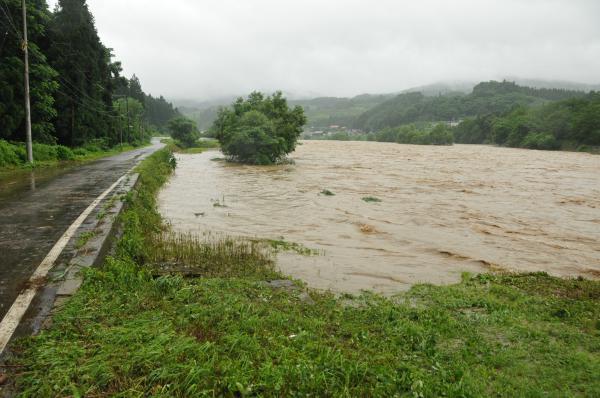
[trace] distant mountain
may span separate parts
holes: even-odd
[[[308,119],[308,127],[313,130],[326,128],[332,125],[348,126],[352,125],[358,116],[377,105],[393,97],[395,94],[385,94],[377,95],[364,94],[351,98],[323,97],[310,99],[298,100],[289,100],[290,106],[303,106]],[[231,105],[230,104],[236,99],[232,97],[207,101],[182,100],[176,101],[179,111],[196,122],[201,130],[207,130],[216,118],[219,107]]]
[[[524,86],[535,88],[560,89],[589,92],[590,91],[600,91],[600,84],[592,84],[555,80],[551,80],[531,79],[512,77],[508,77],[504,80],[513,81],[519,85]]]
[[[456,93],[434,96],[427,96],[420,92],[409,92],[393,97],[365,112],[357,118],[354,127],[366,131],[377,131],[387,127],[393,127],[418,122],[446,121],[460,119],[464,117],[491,114],[499,114],[507,112],[517,106],[537,106],[551,101],[555,101],[585,96],[586,92],[552,88],[534,88],[517,85],[513,82],[501,81],[482,82],[475,86],[470,94]]]
[[[426,96],[433,96],[442,95],[455,94],[459,93],[466,94],[470,93],[477,84],[476,82],[439,82],[437,83],[415,87],[401,91],[400,94],[406,93],[419,92]]]
[[[351,126],[359,115],[367,111],[393,97],[393,94],[386,94],[376,95],[365,94],[350,98],[323,97],[307,100],[294,100],[290,101],[290,105],[294,106],[298,105],[303,107],[308,119],[308,126],[311,130],[326,128],[333,125],[346,126]]]
[[[579,96],[584,92],[600,89],[600,85],[586,84],[574,82],[513,78],[508,81],[502,82],[474,83],[466,81],[440,82],[386,94],[363,94],[351,98],[337,97],[320,97],[309,99],[298,99],[297,95],[285,93],[291,106],[299,105],[304,108],[308,119],[308,128],[312,130],[324,129],[334,125],[370,130],[418,121],[449,120],[485,113],[505,111],[517,105],[537,105],[549,101]],[[227,96],[210,100],[180,100],[174,101],[180,112],[196,121],[202,130],[208,129],[216,117],[219,107],[230,105],[237,97]]]

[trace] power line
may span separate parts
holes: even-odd
[[[8,36],[9,31],[7,29],[2,39],[2,42],[0,46],[0,56],[1,56],[6,39]]]
[[[92,97],[79,89],[74,83],[67,80],[60,75],[55,76],[59,82],[69,90],[73,92],[74,95],[68,94],[61,90],[57,89],[57,91],[71,99],[73,101],[84,107],[87,107],[88,110],[93,110],[98,113],[104,114],[110,117],[115,117],[114,115],[108,112],[98,108],[93,108],[89,105],[81,101],[76,101],[75,96],[79,96],[81,100],[87,100],[102,106],[106,106],[106,104],[100,100]],[[36,53],[33,53],[39,60],[44,61],[41,55]],[[84,80],[89,81],[84,75]]]
[[[21,32],[20,32],[10,14],[10,7],[6,1],[7,0],[1,0],[4,5],[0,4],[0,8],[6,17],[8,22],[12,28],[12,29],[16,34],[18,38],[22,39],[23,37]]]

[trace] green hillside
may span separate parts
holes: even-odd
[[[365,112],[357,118],[354,127],[367,131],[376,131],[389,127],[395,127],[416,122],[427,121],[455,120],[470,116],[505,113],[518,106],[537,106],[552,101],[581,97],[585,96],[585,92],[561,89],[533,88],[520,86],[512,82],[499,82],[492,81],[481,83],[475,86],[471,94],[464,95],[459,93],[429,97],[419,92],[401,94],[382,103]]]
[[[324,97],[307,100],[302,100],[290,101],[290,105],[299,105],[303,107],[308,120],[308,127],[311,129],[322,129],[333,125],[346,126],[348,127],[353,125],[358,117],[365,112],[393,97],[391,94],[374,95],[364,94],[351,98]]]

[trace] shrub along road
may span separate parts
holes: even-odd
[[[3,318],[24,285],[55,243],[72,223],[93,200],[142,159],[164,146],[156,141],[150,146],[106,158],[87,165],[62,172],[57,176],[30,184],[15,184],[19,187],[0,194],[0,318]]]

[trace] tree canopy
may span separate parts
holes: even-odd
[[[221,109],[211,129],[214,136],[219,140],[223,153],[237,161],[252,164],[273,164],[280,160],[286,155],[294,151],[299,137],[306,122],[304,111],[299,105],[291,109],[282,94],[278,92],[266,97],[261,92],[252,92],[247,99],[240,98],[233,103],[231,107]]]

